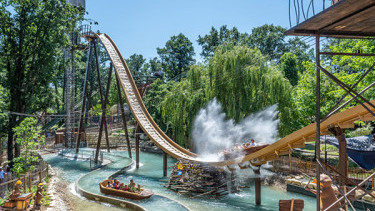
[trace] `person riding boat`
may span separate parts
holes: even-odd
[[[252,147],[256,146],[256,144],[254,140],[255,139],[251,139],[250,147],[251,146]]]
[[[235,150],[235,152],[240,150],[240,148],[238,144],[239,143],[236,143],[233,149],[234,152]]]
[[[116,182],[114,186],[115,189],[120,189],[120,181],[118,180],[116,180]]]
[[[136,190],[135,185],[136,185],[133,180],[132,178],[130,181],[129,188],[129,189],[131,192],[135,192]]]
[[[108,181],[107,187],[112,188],[114,186]]]
[[[124,191],[129,191],[129,189],[128,185],[126,185],[121,189]]]

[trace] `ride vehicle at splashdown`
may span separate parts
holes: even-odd
[[[254,144],[253,138],[252,140],[252,144],[249,143],[240,145],[236,144],[233,148],[234,149],[227,149],[219,153],[221,158],[222,157],[225,160],[234,159],[238,158],[240,156],[245,156],[260,150],[270,145],[268,144],[262,144],[258,145]]]
[[[112,184],[116,184],[116,180],[105,180],[99,184],[101,193],[109,195],[112,195],[130,199],[135,200],[141,200],[149,198],[154,194],[151,190],[143,189],[139,184],[138,187],[135,187],[135,183],[131,180],[131,182],[129,185],[125,185],[121,184],[123,186],[119,187],[115,187],[117,186]]]

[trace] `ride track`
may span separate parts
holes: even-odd
[[[111,60],[116,72],[116,75],[121,83],[126,99],[133,114],[141,128],[156,145],[169,155],[177,159],[181,158],[206,163],[215,166],[225,166],[243,163],[248,161],[253,165],[260,166],[268,161],[276,159],[281,155],[289,154],[293,148],[303,148],[306,142],[315,140],[316,123],[311,124],[286,136],[272,144],[260,150],[245,156],[240,157],[236,159],[221,161],[211,161],[203,160],[197,155],[178,145],[161,130],[148,112],[141,98],[130,71],[120,52],[115,44],[109,36],[105,34],[94,34],[104,46]],[[342,128],[354,128],[354,122],[359,120],[366,121],[375,120],[375,117],[361,105],[359,105],[333,115],[321,123],[321,135],[329,134],[328,127],[334,126],[338,126]],[[374,112],[375,108],[367,104],[364,104]],[[375,105],[375,99],[370,102]]]

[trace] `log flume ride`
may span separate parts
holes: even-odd
[[[104,46],[109,56],[116,71],[116,75],[121,83],[126,98],[130,108],[138,123],[142,129],[155,144],[165,152],[171,156],[177,159],[181,158],[194,161],[206,163],[216,166],[224,166],[238,164],[249,161],[253,165],[261,165],[271,160],[279,158],[278,156],[287,154],[294,148],[303,148],[306,142],[315,140],[316,123],[307,126],[290,134],[270,145],[260,150],[238,158],[221,161],[209,161],[201,159],[195,154],[177,144],[166,135],[158,126],[148,112],[137,89],[136,85],[133,79],[130,71],[118,48],[109,36],[105,34],[94,34]],[[362,106],[356,106],[331,116],[321,124],[321,135],[329,134],[328,126],[338,126],[342,128],[354,128],[354,122],[359,120],[366,121],[375,120],[375,117]],[[373,111],[375,111],[369,104],[364,104]],[[370,103],[375,104],[375,99]]]
[[[149,198],[154,194],[152,191],[148,190],[143,190],[143,191],[139,193],[135,193],[128,191],[117,190],[117,189],[107,187],[105,186],[109,183],[108,182],[112,184],[114,182],[111,180],[105,180],[99,184],[100,188],[100,190],[102,193],[112,195],[130,199],[135,200],[141,200]]]

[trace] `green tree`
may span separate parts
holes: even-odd
[[[288,79],[292,86],[293,86],[297,85],[298,81],[298,75],[297,60],[297,56],[291,53],[285,53],[281,58],[280,65],[280,69],[284,75],[284,77]]]
[[[309,45],[297,37],[293,38],[286,38],[284,34],[286,29],[280,26],[269,25],[265,24],[265,25],[258,27],[254,28],[248,38],[247,44],[251,47],[257,47],[261,51],[263,55],[268,55],[270,59],[278,63],[284,53],[290,52],[296,55],[298,60],[298,68],[300,72],[303,72],[303,63],[312,59],[314,54]]]
[[[126,60],[128,66],[132,72],[133,76],[139,76],[146,75],[147,71],[148,70],[144,68],[145,63],[146,65],[146,59],[142,56],[144,55],[138,54],[133,54],[127,59]]]
[[[206,35],[203,36],[199,35],[198,40],[197,39],[198,44],[202,46],[202,50],[201,54],[204,58],[208,59],[213,56],[215,51],[218,46],[225,44],[229,44],[236,45],[240,43],[241,43],[241,38],[248,36],[247,34],[241,34],[236,27],[231,28],[233,29],[228,29],[226,25],[222,25],[218,31],[216,28],[212,27],[210,33]]]
[[[272,23],[271,25],[265,24],[265,25],[258,27],[252,29],[252,32],[249,37],[249,43],[251,47],[257,47],[264,55],[268,55],[271,59],[276,60],[280,58],[284,53],[286,51],[286,47],[284,39],[285,37],[284,33],[286,29],[280,26],[274,26]]]
[[[83,12],[64,1],[56,0],[45,1],[39,0],[26,0],[22,1],[14,0],[0,0],[0,50],[1,55],[0,69],[6,69],[6,80],[4,83],[4,87],[9,90],[9,111],[24,113],[32,113],[44,107],[48,100],[39,100],[45,96],[50,100],[54,99],[45,92],[52,91],[49,87],[54,75],[54,71],[55,57],[58,50],[67,46],[69,42],[67,32],[73,31],[74,27],[78,21],[82,20]],[[13,128],[19,124],[19,120],[14,115],[10,115],[8,129],[8,159],[13,160]],[[15,155],[19,155],[19,149],[16,144]]]
[[[161,109],[162,107],[162,117],[168,134],[179,144],[185,147],[191,147],[190,137],[193,121],[198,112],[208,101],[205,91],[206,84],[209,82],[207,75],[207,71],[204,71],[204,66],[197,66],[193,65],[188,72],[188,77],[177,83],[172,83],[173,86],[169,92],[165,96],[162,102]]]
[[[160,79],[156,79],[151,85],[150,89],[146,92],[146,96],[144,98],[144,102],[146,106],[148,111],[153,118],[155,120],[159,127],[166,131],[167,131],[167,124],[163,121],[162,114],[162,103],[165,98],[165,97],[171,90],[174,86],[175,82],[173,81],[168,81],[166,82]]]
[[[230,45],[218,47],[214,55],[209,61],[208,66],[192,66],[188,73],[188,77],[177,83],[172,83],[173,87],[166,93],[161,106],[163,121],[166,126],[165,131],[178,143],[184,146],[189,146],[193,120],[200,109],[215,97],[221,103],[224,111],[228,117],[238,122],[250,114],[264,109],[268,106],[278,104],[280,122],[279,125],[279,133],[283,136],[295,130],[298,125],[296,123],[297,115],[294,111],[294,106],[291,95],[292,91],[292,86],[274,66],[270,66],[265,58],[258,49],[254,49],[244,46],[233,46]]]
[[[13,129],[15,133],[16,142],[20,145],[21,151],[20,156],[14,159],[14,165],[12,171],[16,173],[18,177],[23,173],[34,170],[34,165],[38,163],[41,160],[38,156],[38,150],[40,150],[40,147],[44,145],[45,138],[44,135],[40,135],[41,131],[41,127],[37,125],[37,119],[28,117],[24,119],[18,126]]]
[[[164,48],[157,48],[157,52],[162,61],[162,65],[164,72],[166,72],[168,80],[173,78],[177,77],[181,78],[181,74],[187,72],[189,68],[195,61],[193,57],[195,55],[193,46],[190,40],[184,35],[181,33],[176,36],[172,36],[166,43]]]

